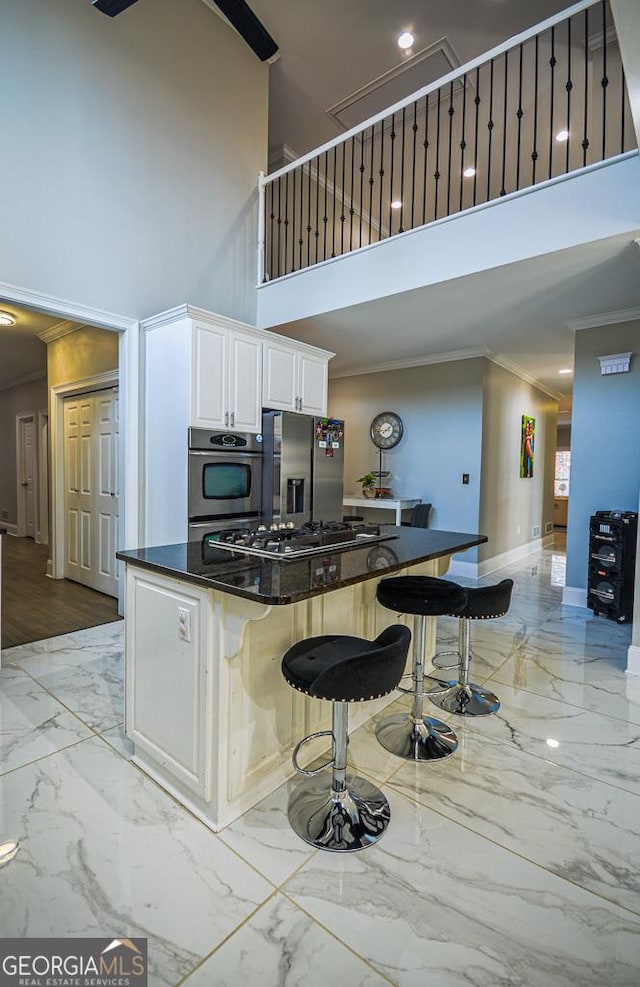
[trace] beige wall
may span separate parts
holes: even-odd
[[[12,525],[17,524],[17,486],[16,463],[16,414],[34,412],[37,426],[37,412],[47,410],[47,382],[43,371],[42,378],[6,390],[0,391],[0,511],[7,511],[8,517],[0,517],[0,527],[5,523]]]
[[[73,382],[95,375],[108,372],[118,368],[119,333],[107,330],[90,327],[85,327],[47,344],[48,383],[50,387]]]
[[[480,500],[480,528],[489,538],[488,544],[479,548],[481,560],[515,549],[533,540],[533,528],[538,524],[543,537],[546,523],[553,521],[553,480],[557,427],[557,402],[535,387],[501,367],[489,361],[485,361],[482,440],[482,480]],[[521,424],[522,415],[535,417],[536,423],[533,477],[526,479],[519,476]]]
[[[0,187],[11,192],[3,197],[3,226],[12,233],[0,241],[0,281],[138,319],[186,302],[250,322],[255,320],[257,213],[257,174],[267,163],[268,66],[260,62],[239,36],[200,0],[142,0],[117,18],[104,17],[88,0],[13,0],[0,4],[0,110],[4,144],[12,153],[0,155]]]

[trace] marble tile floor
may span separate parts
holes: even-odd
[[[148,937],[151,986],[234,987],[242,983],[314,987],[339,980],[347,984],[450,987],[590,987],[605,981],[614,987],[640,984],[640,679],[624,674],[631,629],[561,604],[563,553],[546,551],[482,580],[491,583],[508,574],[517,582],[508,617],[474,626],[474,680],[487,683],[503,702],[497,716],[454,721],[461,745],[454,756],[438,763],[417,765],[398,760],[378,746],[371,723],[352,734],[349,754],[355,770],[383,785],[392,807],[391,827],[378,845],[356,854],[316,852],[293,835],[286,818],[287,784],[216,836],[129,762],[130,746],[122,731],[122,623],[111,624],[4,651],[0,680],[0,840],[20,839],[19,853],[0,868],[0,936],[113,935]],[[456,621],[439,621],[439,648],[455,641]],[[408,707],[403,696],[394,707]]]

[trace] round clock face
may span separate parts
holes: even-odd
[[[403,436],[403,424],[401,418],[396,414],[392,412],[384,412],[377,415],[373,420],[371,424],[370,433],[372,440],[379,448],[388,449],[395,447]]]

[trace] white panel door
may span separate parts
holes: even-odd
[[[65,548],[65,576],[106,594],[118,597],[116,559],[119,490],[117,473],[118,453],[118,403],[117,390],[110,390],[68,399],[64,402]]]
[[[269,341],[264,344],[263,359],[263,406],[270,409],[296,411],[298,402],[298,355],[296,351],[287,345]]]
[[[23,493],[24,513],[24,533],[29,537],[35,537],[35,510],[34,487],[35,439],[35,424],[33,418],[25,418],[20,422],[21,436],[21,461],[22,473],[20,481]]]
[[[249,334],[230,333],[229,346],[229,385],[230,427],[237,431],[257,433],[261,431],[262,410],[261,405],[262,361],[262,342]]]
[[[223,428],[229,426],[229,408],[227,386],[228,346],[228,331],[222,327],[194,324],[192,360],[192,397],[191,424],[197,427]],[[170,400],[172,396],[168,395],[166,400]]]
[[[302,352],[300,356],[300,384],[301,410],[308,414],[324,416],[327,412],[328,372],[328,362],[326,358],[319,358],[314,355]]]

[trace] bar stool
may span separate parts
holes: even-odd
[[[437,653],[434,657],[434,665],[439,668],[449,669],[458,668],[458,679],[451,681],[441,681],[428,694],[431,701],[440,708],[448,712],[471,716],[487,715],[497,712],[501,703],[495,694],[469,681],[469,672],[471,659],[470,630],[470,621],[492,619],[504,616],[509,610],[514,580],[506,579],[489,587],[467,588],[467,604],[462,610],[449,614],[459,618],[459,651],[445,651]],[[443,664],[443,658],[448,655],[455,655],[459,661],[452,665]]]
[[[299,742],[293,753],[293,763],[297,772],[311,778],[327,767],[332,766],[332,784],[328,791],[326,782],[308,781],[297,786],[289,800],[288,817],[293,830],[306,842],[318,848],[335,851],[352,851],[362,849],[376,842],[386,831],[391,816],[388,801],[378,788],[364,778],[347,775],[348,703],[366,701],[386,695],[395,689],[402,676],[411,639],[410,630],[400,624],[387,628],[373,641],[350,636],[317,636],[297,642],[284,654],[281,671],[289,685],[307,695],[332,702],[332,729],[311,734]],[[321,736],[332,736],[332,759],[316,769],[303,769],[298,762],[299,750],[313,739]]]
[[[466,591],[456,583],[434,577],[418,576],[402,576],[381,580],[377,589],[377,598],[381,605],[398,613],[418,615],[417,641],[414,650],[414,659],[412,673],[413,689],[399,689],[413,696],[412,714],[397,714],[384,718],[377,726],[376,735],[381,745],[392,753],[409,760],[420,761],[441,759],[454,753],[458,746],[456,734],[446,723],[424,714],[424,670],[426,635],[426,617],[455,613],[463,608],[466,602]]]

